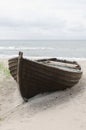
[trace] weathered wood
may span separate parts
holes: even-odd
[[[73,86],[77,83],[78,83],[79,79],[81,78],[82,72],[80,65],[77,62],[73,61],[73,62],[65,60],[62,60],[54,58],[49,59],[35,60],[33,61],[23,58],[23,53],[21,52],[19,52],[19,57],[17,58],[13,58],[10,60],[9,61],[9,67],[11,75],[12,75],[17,82],[18,82],[21,95],[24,98],[22,99],[27,99],[31,97],[37,95],[35,94],[42,93],[48,91],[52,91],[61,90],[72,87]],[[64,69],[60,67],[64,66]],[[53,65],[56,64],[56,67]],[[67,68],[69,69],[66,69]]]
[[[13,75],[17,75],[17,71],[12,71],[11,74]]]
[[[17,66],[13,66],[15,67],[10,67],[10,72],[17,71]]]
[[[16,67],[18,67],[17,72],[17,81],[20,85],[21,83],[20,77],[21,73],[21,68],[22,70],[21,65],[21,61],[23,57],[23,53],[21,52],[19,52],[18,62],[18,66]]]
[[[73,65],[75,64],[79,70],[80,69],[81,69],[80,65],[75,61],[70,61],[59,59],[53,58],[49,58],[51,59],[43,59],[39,60],[41,59],[35,61],[41,62],[44,62],[49,61],[47,62],[51,61],[52,63],[52,61],[57,62],[61,63],[59,62],[64,63],[65,63]]]
[[[44,74],[53,75],[51,74],[56,75],[60,75],[66,77],[71,77],[69,78],[73,77],[71,78],[75,77],[74,78],[78,77],[79,78],[81,74],[80,75],[77,73],[82,73],[79,71],[80,72],[75,72],[65,71],[54,67],[43,65],[45,64],[39,64],[38,62],[30,61],[29,61],[25,59],[23,61],[23,68],[25,69],[26,67],[28,73],[30,69],[31,71],[32,69],[32,72],[36,71],[40,71],[40,73]]]
[[[18,61],[17,63],[15,62],[10,64],[9,62],[9,65],[11,68],[17,66]]]
[[[14,57],[16,58],[12,58],[8,60],[9,64],[16,62],[18,62],[18,57]]]

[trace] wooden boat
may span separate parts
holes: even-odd
[[[19,52],[19,57],[13,58],[9,60],[9,68],[10,72],[13,77],[17,82],[19,85],[19,87],[21,95],[26,102],[30,97],[34,96],[39,93],[49,92],[59,90],[61,90],[72,87],[73,86],[80,80],[82,73],[81,67],[80,66],[77,62],[73,61],[74,62],[70,61],[53,58],[49,59],[34,60],[30,60],[23,58],[23,53],[21,52]]]

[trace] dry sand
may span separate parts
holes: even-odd
[[[79,83],[70,89],[68,89],[64,91],[56,92],[52,93],[40,94],[32,98],[27,102],[29,103],[24,103],[22,99],[18,90],[18,86],[16,82],[14,81],[12,77],[7,77],[2,73],[0,73],[0,130],[86,130],[86,67],[85,69],[86,64],[86,60],[82,61],[79,61],[83,71],[83,75]],[[7,67],[7,60],[1,60],[0,62],[3,62]]]

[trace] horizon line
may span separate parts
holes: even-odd
[[[0,41],[86,41],[86,39],[0,39]]]

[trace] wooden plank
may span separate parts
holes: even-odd
[[[11,72],[12,76],[16,75],[17,77],[17,71],[13,71]]]
[[[13,64],[9,64],[9,68],[12,68],[16,66],[17,68],[18,63],[11,63]]]
[[[22,79],[23,77],[23,81],[24,80],[30,81],[27,83],[30,84],[28,83],[32,81],[29,80],[34,80],[35,78],[36,82],[40,82],[44,83],[42,82],[46,83],[44,84],[49,83],[50,86],[52,82],[54,85],[54,83],[57,84],[59,83],[65,85],[75,84],[75,83],[79,81],[77,80],[65,80],[67,79],[63,80],[65,79],[59,77],[59,75],[57,78],[48,76],[47,78],[45,75],[39,75],[36,73],[35,73],[32,75],[27,74],[29,75],[23,75]]]
[[[14,61],[17,61],[18,59],[18,57],[15,57],[8,60],[9,64],[10,63]]]
[[[10,70],[10,72],[17,71],[17,66],[16,66],[9,68]]]
[[[39,64],[33,64],[29,63],[27,64],[24,60],[23,65],[23,69],[26,69],[28,74],[29,70],[33,71],[31,72],[37,71],[45,75],[48,74],[49,75],[53,75],[57,76],[57,75],[66,77],[67,78],[73,78],[73,77],[77,79],[78,78],[81,76],[81,72],[80,74],[71,73],[73,74],[65,72],[64,72],[57,69],[49,68],[45,66],[43,66]]]

